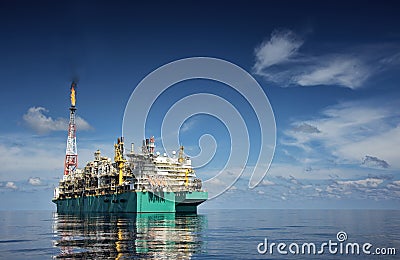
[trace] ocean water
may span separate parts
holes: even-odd
[[[302,259],[306,258],[319,259],[400,259],[400,211],[392,210],[202,210],[196,215],[158,214],[118,214],[62,215],[49,211],[0,211],[0,259],[210,259]],[[350,245],[347,254],[345,249],[348,243],[357,244],[361,250],[360,254],[352,253]],[[321,245],[330,241],[338,245],[332,244],[331,251],[326,245],[321,251]],[[388,255],[374,255],[377,248]],[[279,243],[286,245],[279,253],[277,246]],[[369,254],[363,253],[362,248],[366,243]],[[314,253],[311,243],[317,247]],[[272,242],[276,244],[270,252]],[[394,256],[393,249],[397,250]]]

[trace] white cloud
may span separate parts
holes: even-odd
[[[285,200],[292,203],[297,203],[310,206],[315,201],[319,202],[334,201],[338,203],[346,203],[347,201],[362,200],[368,203],[371,201],[378,201],[383,202],[398,201],[398,194],[400,194],[400,181],[392,180],[396,177],[396,171],[387,171],[385,174],[377,173],[375,169],[363,167],[328,167],[314,168],[310,171],[305,170],[302,166],[291,163],[285,164],[273,163],[268,174],[268,180],[262,181],[254,191],[261,196],[266,197],[271,201],[280,201]],[[246,179],[241,179],[234,185],[238,189],[232,188],[229,190],[231,199],[233,194],[251,200],[248,196],[252,196],[247,191]],[[211,181],[217,188],[225,185],[224,177],[220,179],[215,179]]]
[[[395,168],[400,168],[400,154],[397,152],[400,146],[400,124],[394,128],[388,130],[381,133],[377,133],[373,135],[364,138],[364,139],[357,142],[349,143],[337,148],[337,153],[340,157],[356,160],[362,158],[366,155],[372,155],[379,158]]]
[[[32,129],[39,134],[47,133],[53,131],[66,131],[68,128],[68,120],[64,118],[60,118],[54,119],[52,117],[44,115],[49,111],[43,107],[31,107],[23,116],[24,122]],[[76,122],[78,130],[88,130],[92,128],[87,121],[80,117],[76,115]]]
[[[0,180],[6,180],[12,175],[15,180],[27,180],[32,173],[32,172],[44,174],[53,174],[57,177],[57,169],[60,173],[63,166],[63,162],[65,151],[61,146],[54,145],[54,142],[49,142],[47,147],[41,147],[41,142],[36,140],[32,140],[23,147],[6,143],[8,144],[0,144],[0,153],[4,155],[0,157],[0,164],[4,166],[0,170]],[[16,164],[19,167],[15,167]]]
[[[190,121],[185,121],[182,125],[180,129],[181,132],[187,132],[187,131],[191,130],[196,123],[197,122],[193,119],[188,120]]]
[[[28,179],[28,183],[34,186],[38,186],[42,185],[42,182],[40,178],[38,177],[32,177]]]
[[[391,200],[398,200],[397,187],[391,183],[386,185],[387,181],[384,179],[377,177],[364,177],[364,178],[352,180],[335,181],[329,185],[325,189],[325,194],[323,191],[324,196],[339,196],[344,198],[357,199],[363,199],[376,201]]]
[[[307,172],[300,166],[293,164],[280,164],[274,163],[268,174],[268,180],[260,183],[254,192],[260,196],[264,196],[273,201],[279,201],[286,200],[291,202],[309,206],[315,201],[322,202],[327,200],[341,203],[350,200],[363,200],[367,203],[370,201],[398,201],[398,194],[400,194],[400,181],[392,181],[395,176],[396,172],[388,173],[384,176],[380,174],[376,176],[376,170],[368,168],[346,168],[334,167],[329,169],[325,168],[317,169]],[[231,198],[235,194],[242,197],[252,195],[246,192],[246,179],[241,179],[234,185],[238,189],[233,188],[229,189]],[[214,180],[211,182],[222,186],[224,182],[220,180]]]
[[[267,180],[263,180],[261,183],[261,185],[266,186],[274,185],[275,183],[271,181]]]
[[[339,160],[335,163],[348,163],[358,165],[362,165],[366,167],[377,168],[377,162],[375,159],[373,166],[371,159],[363,164],[366,158],[378,158],[381,168],[385,168],[383,162],[387,165],[396,168],[400,168],[400,154],[396,152],[400,146],[400,113],[396,109],[397,105],[363,102],[345,102],[323,110],[319,117],[311,120],[294,122],[295,125],[308,124],[314,126],[321,132],[317,133],[309,133],[290,130],[286,130],[284,133],[286,137],[280,142],[285,145],[298,147],[306,152],[309,159],[311,157],[320,158],[325,155],[325,159],[332,158]]]
[[[5,187],[9,189],[16,190],[18,188],[15,184],[15,183],[10,181],[8,182],[7,182]]]
[[[309,71],[309,73],[305,73],[297,76],[295,81],[302,86],[329,85],[338,85],[346,87],[353,89],[360,87],[369,76],[370,76],[371,72],[370,70],[361,60],[347,56],[340,57],[336,57],[330,60],[317,64],[316,68]]]
[[[379,186],[384,180],[376,178],[366,178],[368,179],[354,180],[342,181],[338,181],[336,182],[340,185],[356,187],[360,187],[375,188]]]
[[[80,116],[76,116],[76,121],[77,129],[80,130],[86,131],[87,130],[92,130],[93,128],[88,122],[81,117]]]
[[[218,196],[227,191],[232,192],[236,192],[241,189],[237,185],[238,183],[236,182],[237,178],[240,174],[241,170],[240,168],[229,168],[222,171],[216,170],[210,170],[203,172],[204,171],[197,172],[197,176],[201,179],[203,183],[203,187],[209,194],[209,198],[213,198]],[[243,175],[240,177],[243,178]]]
[[[255,64],[253,68],[255,74],[262,76],[267,80],[277,83],[282,87],[295,86],[335,85],[353,89],[360,88],[371,76],[388,68],[399,65],[399,54],[398,47],[385,44],[373,46],[354,46],[351,48],[339,49],[322,54],[316,53],[311,50],[307,52],[302,53],[301,48],[305,43],[302,38],[292,31],[288,30],[274,31],[271,35],[270,39],[265,40],[261,45],[255,48]]]
[[[400,187],[400,180],[398,180],[396,181],[391,182],[395,185]]]
[[[281,63],[286,62],[291,58],[296,55],[297,51],[304,42],[295,34],[291,30],[286,30],[280,31],[276,30],[271,34],[271,38],[262,42],[260,46],[255,49],[256,60],[256,64],[254,66],[256,73],[262,73],[262,69],[263,70],[273,65]]]
[[[11,176],[13,181],[20,182],[23,184],[27,183],[32,176],[38,177],[41,181],[46,180],[56,180],[62,177],[62,172],[64,164],[65,155],[66,137],[36,136],[29,136],[17,134],[0,135],[0,165],[3,165],[0,169],[0,181],[9,181]],[[87,161],[92,160],[94,151],[101,149],[103,155],[113,157],[113,146],[112,142],[108,143],[96,141],[96,143],[81,141],[81,143],[78,135],[78,148],[79,168],[83,167]]]
[[[392,190],[396,191],[400,190],[400,180],[396,180],[398,181],[394,181],[388,184],[387,187],[388,189],[392,189]]]
[[[232,186],[228,189],[232,191],[239,189],[235,186]]]
[[[309,124],[303,122],[302,124],[295,126],[292,130],[296,132],[313,133],[320,133],[320,130],[316,127]]]

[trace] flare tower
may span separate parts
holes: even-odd
[[[78,163],[78,159],[76,139],[76,122],[75,118],[76,106],[75,108],[76,100],[75,94],[76,88],[76,83],[72,82],[70,90],[71,90],[70,98],[71,100],[70,115],[67,141],[65,161],[64,168],[64,175],[69,175],[74,174],[76,169],[77,169]]]

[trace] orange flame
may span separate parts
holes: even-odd
[[[74,106],[75,106],[76,101],[75,94],[75,90],[74,86],[75,88],[75,84],[74,82],[71,86],[71,96],[70,94],[71,100],[71,105]]]

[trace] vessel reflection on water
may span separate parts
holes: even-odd
[[[54,258],[62,258],[115,259],[137,258],[146,259],[191,259],[193,254],[198,254],[205,251],[203,241],[201,237],[201,230],[205,228],[207,224],[206,216],[202,215],[185,215],[170,213],[115,214],[94,214],[76,215],[55,213],[54,218],[53,231],[55,235],[53,242],[55,247],[60,249],[59,254],[55,255]]]

